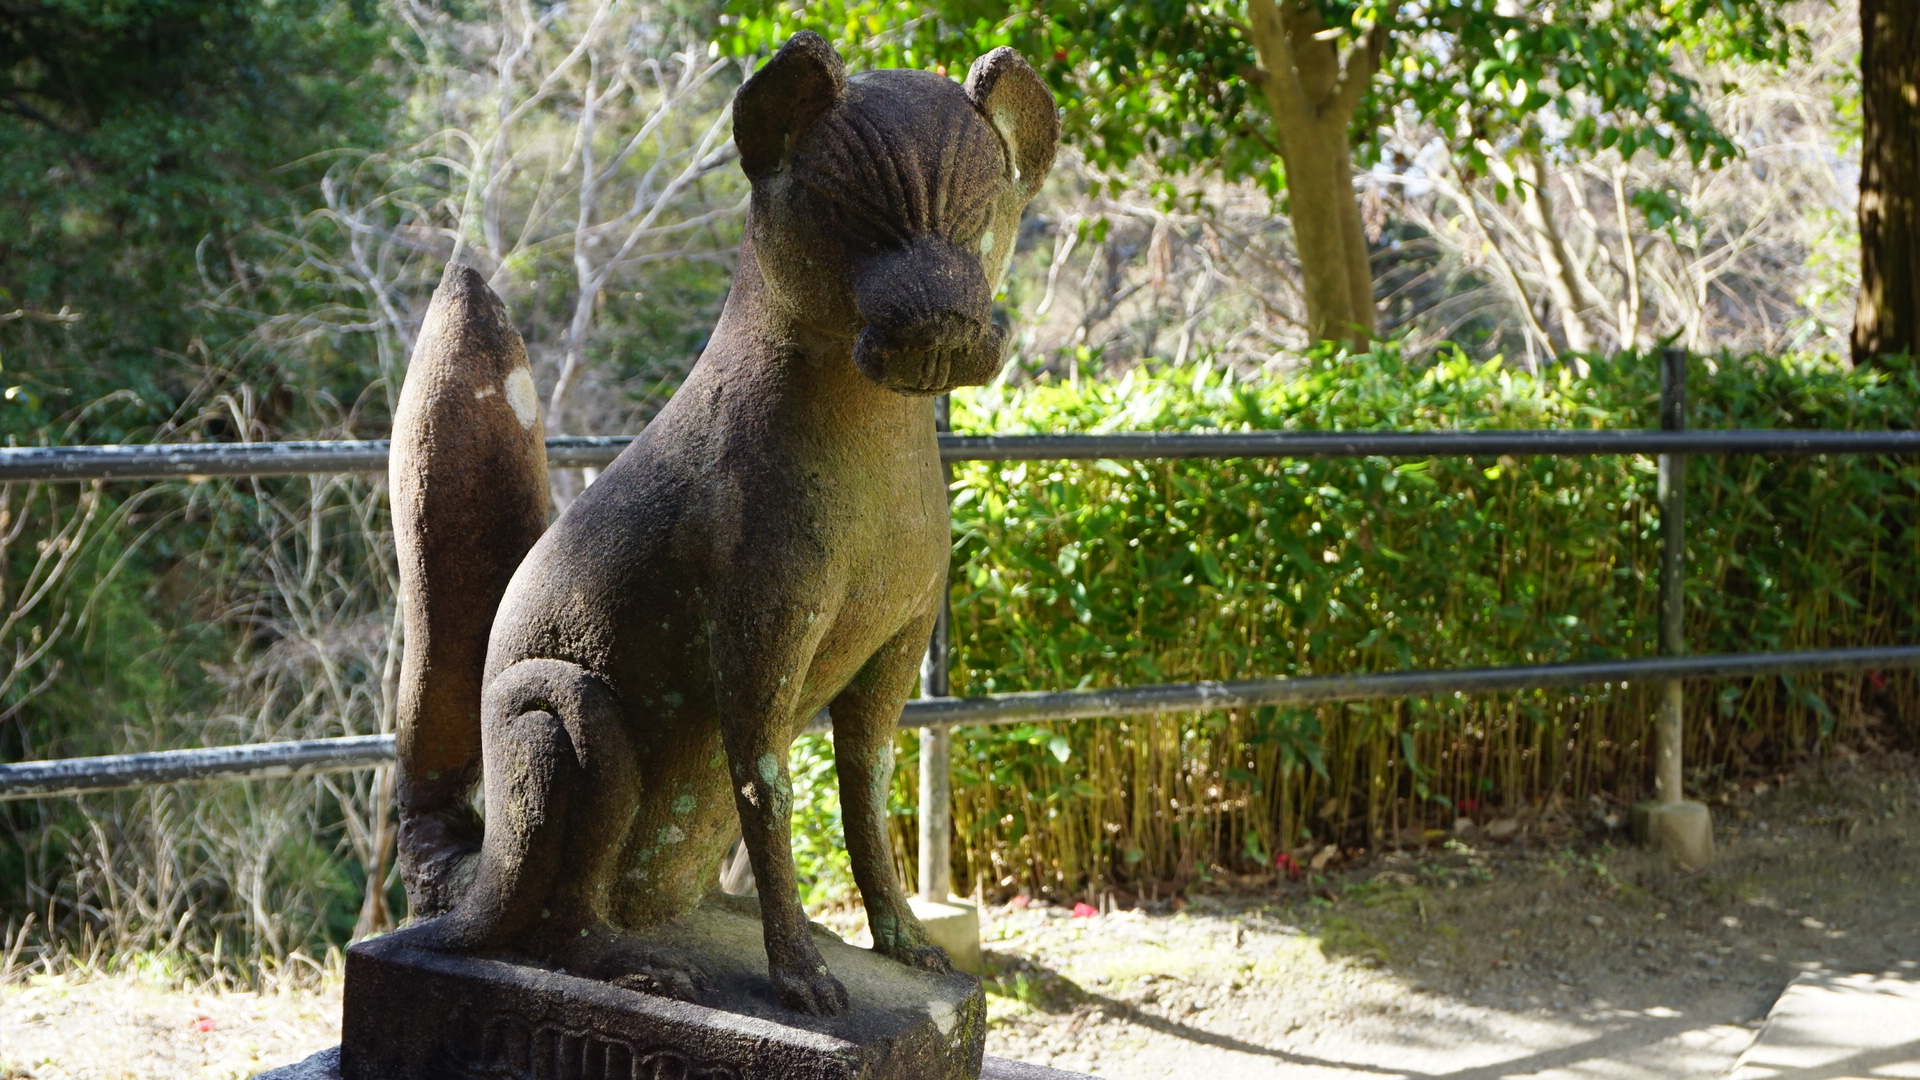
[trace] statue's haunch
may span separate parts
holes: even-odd
[[[790,855],[789,745],[810,716],[830,705],[849,854],[879,952],[916,968],[947,968],[909,908],[890,854],[885,817],[893,730],[928,639],[950,551],[946,496],[928,395],[991,380],[1002,365],[1006,334],[991,321],[991,299],[1010,262],[1022,211],[1050,170],[1059,133],[1051,94],[1017,53],[1000,48],[976,61],[964,86],[926,72],[878,71],[851,77],[823,38],[801,33],[740,88],[734,102],[735,139],[753,191],[737,277],[709,346],[676,395],[639,437],[544,533],[544,456],[524,349],[478,274],[452,266],[435,298],[396,417],[393,481],[408,634],[400,730],[401,866],[425,941],[440,949],[513,955],[598,978],[690,996],[702,983],[697,958],[650,953],[621,934],[686,914],[706,897],[737,823],[757,879],[772,988],[787,1008],[823,1015],[845,1010],[848,999],[810,938]],[[485,777],[484,839],[466,810],[474,782]]]

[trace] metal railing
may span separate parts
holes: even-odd
[[[1312,458],[1559,455],[1920,454],[1920,431],[1745,430],[1333,432],[1137,433],[1042,435],[939,436],[940,454],[947,463],[966,461],[1241,458]],[[385,472],[389,453],[387,440],[357,441],[0,448],[0,481],[57,481],[169,479]],[[633,440],[631,436],[566,436],[547,439],[548,466],[604,468]]]
[[[1287,706],[1453,694],[1661,681],[1663,692],[1656,752],[1657,791],[1663,802],[1681,798],[1681,680],[1920,667],[1920,645],[1687,657],[1682,640],[1685,460],[1687,455],[1920,454],[1920,431],[1685,430],[1685,353],[1667,349],[1662,356],[1661,429],[1648,431],[1269,432],[955,436],[943,430],[938,437],[943,461],[961,461],[1651,454],[1660,456],[1660,656],[1649,658],[1541,665],[1189,683],[1090,690],[1019,692],[956,699],[947,695],[950,655],[943,616],[923,668],[923,697],[907,704],[899,723],[922,731],[921,892],[944,897],[950,804],[946,787],[948,730],[955,725],[998,724],[1280,705]],[[240,779],[376,766],[393,760],[392,736],[353,737],[0,765],[0,800],[66,795],[193,780]],[[64,481],[384,472],[389,448],[384,441],[249,444],[0,448],[0,481]],[[631,437],[565,437],[546,440],[551,467],[604,467],[631,441]],[[825,730],[829,719],[823,710],[808,730]]]
[[[1037,722],[1272,706],[1288,707],[1438,695],[1601,686],[1688,679],[1718,679],[1920,667],[1920,645],[1866,648],[1668,657],[1543,665],[1197,682],[1090,690],[1010,692],[963,698],[927,697],[905,703],[900,728],[945,731],[957,726]],[[219,779],[254,779],[372,767],[394,760],[393,735],[370,735],[0,765],[0,800],[76,795],[136,786]],[[830,731],[830,716],[824,709],[805,729],[813,734]]]

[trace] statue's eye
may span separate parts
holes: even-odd
[[[979,243],[979,251],[982,258],[986,258],[992,251],[995,237],[993,230],[989,229],[982,234]]]

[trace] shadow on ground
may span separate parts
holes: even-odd
[[[1920,787],[1901,761],[1730,794],[1715,810],[1722,858],[1705,872],[1676,871],[1613,834],[1544,843],[1518,829],[1507,843],[1470,833],[1426,848],[1373,855],[1325,878],[1192,898],[1183,911],[1129,911],[1077,920],[1058,908],[1000,909],[988,933],[997,973],[987,983],[996,1024],[992,1051],[1115,1076],[1380,1076],[1482,1078],[1516,1076],[1675,1077],[1725,1074],[1782,988],[1803,970],[1914,973],[1920,936]]]

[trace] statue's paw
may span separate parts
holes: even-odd
[[[436,952],[460,952],[467,943],[459,934],[456,920],[443,916],[417,920],[397,931],[394,936],[411,946]]]
[[[850,1007],[850,1000],[843,986],[829,971],[816,954],[809,962],[797,965],[775,965],[770,973],[776,998],[784,1006],[797,1012],[819,1016],[843,1015]]]
[[[691,1003],[698,1003],[700,996],[698,981],[693,971],[682,966],[667,964],[653,964],[644,969],[618,976],[610,980],[611,984],[629,990]]]
[[[702,972],[675,952],[642,944],[605,925],[572,931],[561,928],[538,951],[545,964],[631,991],[699,1004],[709,986]]]
[[[876,942],[874,950],[905,966],[938,974],[952,974],[954,970],[950,958],[944,949],[927,942],[901,942],[885,945]]]
[[[449,913],[472,882],[481,844],[481,825],[470,806],[462,804],[433,812],[411,815],[401,820],[398,841],[399,862],[413,917],[424,919]]]

